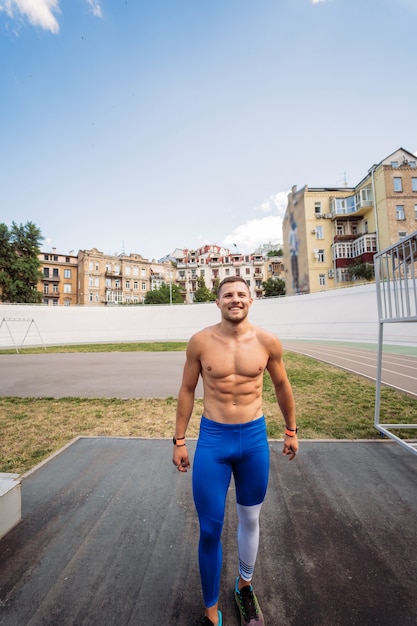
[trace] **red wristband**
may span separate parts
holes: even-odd
[[[290,437],[294,437],[297,433],[298,431],[297,427],[295,430],[293,430],[286,428],[285,431],[285,435]]]

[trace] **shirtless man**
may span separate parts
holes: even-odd
[[[221,322],[194,334],[188,343],[182,383],[179,391],[173,453],[173,462],[180,472],[186,472],[190,465],[185,436],[193,408],[195,390],[200,374],[204,384],[204,408],[194,460],[193,477],[193,494],[200,525],[200,536],[198,554],[205,609],[204,626],[222,626],[222,614],[218,607],[222,559],[221,536],[224,519],[226,497],[232,473],[235,481],[238,519],[238,545],[239,573],[235,585],[235,596],[241,617],[241,625],[264,626],[263,616],[251,584],[259,543],[259,516],[267,488],[269,469],[269,452],[265,420],[262,409],[263,371],[268,370],[274,385],[277,401],[285,421],[284,454],[294,459],[298,450],[297,430],[293,395],[282,358],[282,346],[276,336],[251,324],[248,315],[252,300],[245,279],[238,277],[227,277],[220,283],[216,303],[221,313]]]

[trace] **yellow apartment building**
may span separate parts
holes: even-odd
[[[373,264],[374,254],[417,230],[417,156],[400,148],[379,163],[371,167],[356,187],[330,188],[310,188],[306,185],[299,191],[295,185],[288,196],[288,203],[283,222],[283,242],[286,294],[291,295],[314,292],[342,287],[357,282],[348,267],[359,264]]]

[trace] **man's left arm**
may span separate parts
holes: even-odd
[[[295,411],[295,403],[292,389],[285,367],[282,357],[282,347],[280,342],[275,336],[271,346],[272,347],[268,362],[267,369],[271,377],[273,383],[278,404],[285,421],[285,429],[283,454],[289,456],[291,461],[296,455],[299,447],[296,429],[297,429]]]

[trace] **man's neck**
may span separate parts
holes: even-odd
[[[239,337],[244,335],[250,330],[252,326],[246,318],[239,321],[234,322],[229,320],[222,319],[219,325],[219,329],[222,334],[232,337]]]

